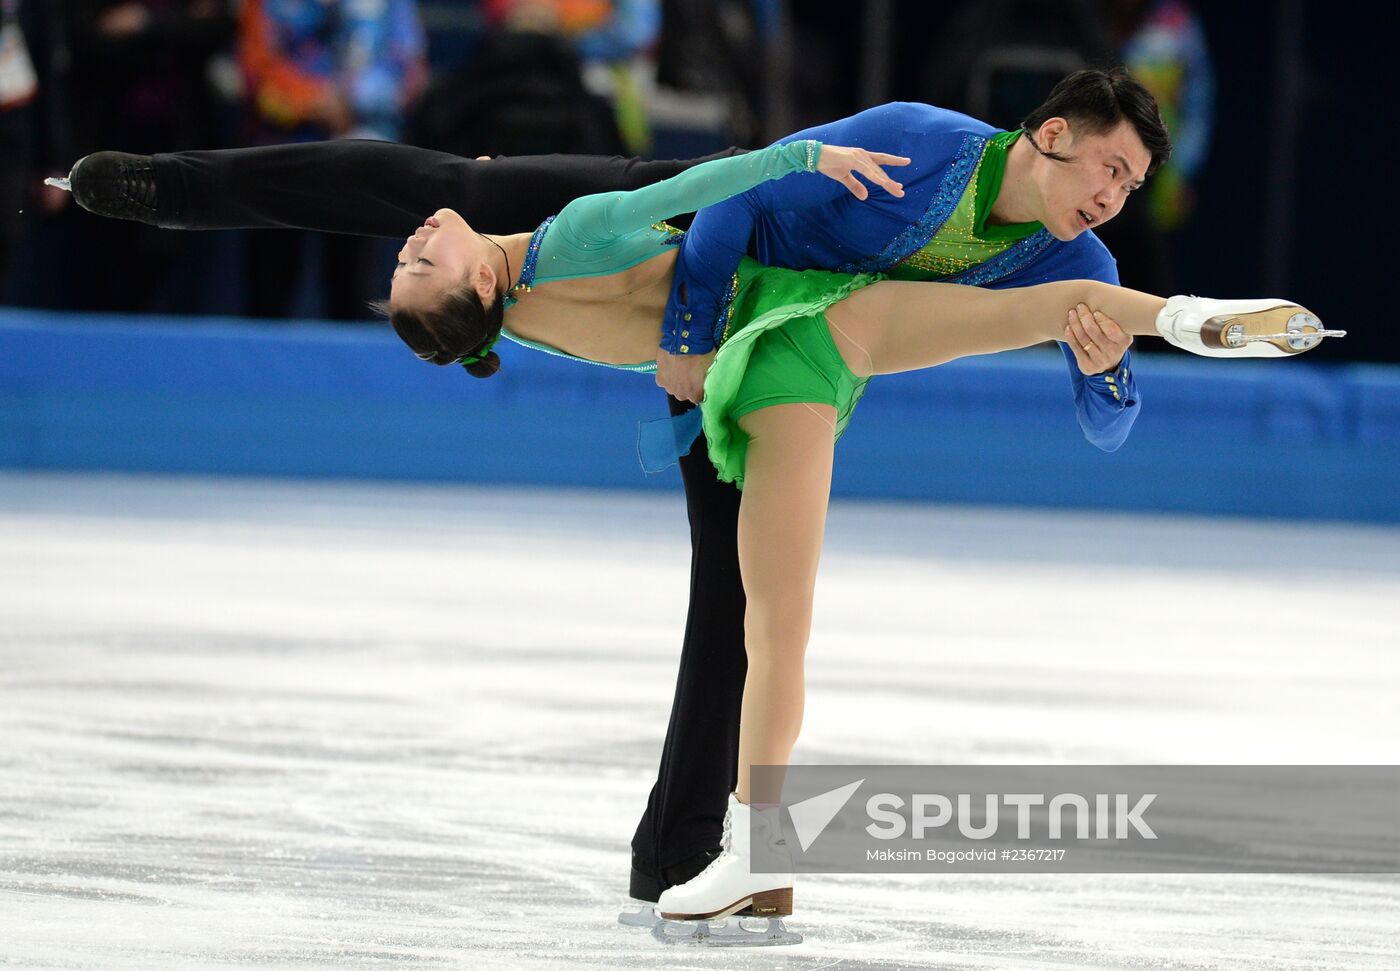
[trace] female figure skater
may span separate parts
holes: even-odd
[[[1286,356],[1309,349],[1330,335],[1307,310],[1282,300],[1222,301],[1191,297],[1165,298],[1092,281],[1067,281],[999,292],[960,285],[886,280],[880,276],[768,268],[746,259],[733,281],[726,332],[708,376],[701,408],[710,457],[722,478],[742,486],[738,544],[747,605],[745,632],[748,660],[740,727],[738,788],[729,800],[724,852],[694,879],[665,890],[657,906],[664,918],[720,918],[749,907],[757,916],[791,914],[792,874],[751,873],[751,827],[767,852],[783,859],[775,811],[779,793],[750,790],[751,765],[786,765],[800,728],[804,694],[803,663],[829,494],[834,448],[870,378],[1061,338],[1067,327],[1082,342],[1094,333],[1160,334],[1179,346],[1207,356]],[[903,189],[882,167],[908,164],[904,158],[800,140],[741,156],[710,161],[654,186],[578,198],[531,234],[495,237],[478,233],[450,209],[439,210],[403,244],[385,308],[396,331],[420,358],[441,365],[460,363],[480,377],[500,367],[492,348],[501,334],[544,351],[619,368],[650,371],[678,245],[685,241],[661,220],[726,199],[771,178],[825,176],[843,182],[860,198],[868,191],[854,173],[897,196]]]

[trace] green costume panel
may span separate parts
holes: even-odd
[[[765,406],[801,402],[834,406],[837,412],[836,437],[841,437],[869,380],[856,377],[841,358],[824,317],[825,310],[853,292],[884,278],[881,274],[849,274],[823,271],[768,268],[745,256],[735,276],[734,293],[716,358],[704,384],[703,426],[710,457],[721,479],[742,486],[749,438],[738,419]],[[1004,226],[987,226],[991,205],[999,192],[1008,151],[1019,133],[1004,133],[987,142],[974,177],[970,179],[950,217],[929,242],[889,272],[891,279],[936,280],[981,264],[1043,228],[1038,222]]]
[[[801,271],[767,267],[745,257],[736,275],[736,292],[729,309],[730,327],[705,381],[702,419],[709,455],[722,481],[732,481],[742,487],[749,436],[739,427],[739,419],[756,410],[774,405],[800,402],[831,405],[837,410],[836,437],[842,434],[870,379],[854,376],[838,352],[824,315],[825,310],[850,294],[883,278],[877,274],[847,274],[818,270]]]
[[[972,269],[1004,253],[1043,228],[1040,222],[999,225],[988,223],[992,206],[999,195],[1009,150],[1020,135],[1018,131],[1001,133],[987,141],[974,174],[947,219],[928,242],[888,271],[890,278],[909,280],[940,280]]]

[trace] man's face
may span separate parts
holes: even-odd
[[[1107,133],[1076,135],[1072,125],[1063,119],[1049,119],[1034,136],[1041,150],[1074,159],[1067,163],[1045,158],[1039,160],[1036,179],[1043,207],[1042,222],[1053,236],[1062,241],[1072,240],[1087,229],[1095,228],[1120,213],[1129,193],[1140,187],[1152,157],[1129,122],[1125,121]]]

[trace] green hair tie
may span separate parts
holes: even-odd
[[[492,350],[501,337],[501,330],[492,339],[479,353],[467,355],[461,358],[459,362],[464,368],[482,361]]]

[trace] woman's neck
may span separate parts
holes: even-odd
[[[490,262],[497,275],[498,280],[502,281],[502,292],[508,292],[518,283],[522,271],[532,232],[508,235],[482,234],[489,240],[498,245],[491,248]]]

